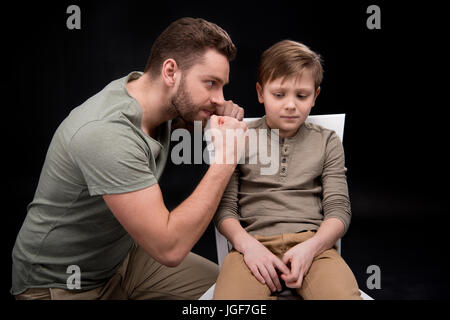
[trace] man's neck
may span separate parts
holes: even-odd
[[[126,89],[131,96],[137,100],[142,109],[142,116],[141,129],[149,136],[155,138],[157,128],[163,123],[174,118],[177,114],[172,114],[167,90],[162,83],[150,79],[148,74],[144,73],[142,76],[135,80],[131,81],[126,84]]]

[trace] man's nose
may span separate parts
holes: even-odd
[[[211,103],[215,105],[219,106],[223,105],[225,101],[224,98],[223,92],[221,89],[220,92],[217,93],[211,97]]]

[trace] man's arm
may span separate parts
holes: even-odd
[[[228,164],[216,164],[226,162],[222,159],[216,159],[190,197],[189,197],[170,213],[165,206],[161,190],[157,184],[138,191],[120,194],[103,195],[104,200],[115,216],[135,241],[154,258],[165,265],[174,266],[180,263],[189,252],[208,226],[217,207],[226,186],[236,166],[236,162]],[[211,116],[211,127],[216,129],[215,134],[225,136],[226,130],[240,129],[242,133],[237,139],[245,139],[246,124],[230,117],[223,117]],[[234,149],[234,141],[230,142],[223,139],[215,139],[214,148],[226,159],[239,159],[243,151]]]
[[[170,213],[165,206],[162,194],[158,184],[139,191],[121,194],[103,196],[106,203],[117,219],[138,244],[160,263],[170,266],[177,266],[188,253],[206,229],[219,203],[221,196],[234,169],[234,165],[222,165],[212,164],[192,195]]]

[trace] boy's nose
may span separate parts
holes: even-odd
[[[295,110],[296,106],[294,101],[291,100],[287,102],[285,106],[286,109],[289,110]]]

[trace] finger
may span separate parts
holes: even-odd
[[[240,107],[239,106],[239,110],[238,113],[236,117],[239,121],[242,121],[244,118],[244,109]]]
[[[303,273],[302,271],[299,275],[298,279],[295,285],[295,288],[300,288],[302,285],[303,280],[304,276],[303,277]]]
[[[234,103],[231,111],[231,115],[230,116],[237,119],[237,116],[239,112],[239,106],[235,104]]]
[[[222,105],[218,105],[216,106],[214,114],[219,115],[223,115],[224,107],[223,103]]]
[[[299,276],[296,281],[288,282],[286,284],[287,287],[292,288],[300,288],[302,286],[303,278],[303,273],[300,273]]]
[[[278,275],[274,267],[274,265],[268,265],[270,266],[266,266],[273,282],[275,286],[278,291],[281,291],[282,287],[281,288],[281,283],[280,283]]]
[[[246,132],[248,129],[247,125],[244,121],[240,121],[240,125],[244,132]]]
[[[291,283],[296,283],[294,282],[298,279],[291,273],[287,274],[285,274],[281,275],[281,277],[285,282],[286,284]]]
[[[290,260],[291,264],[290,269],[290,274],[287,276],[285,281],[288,283],[294,283],[298,280],[299,270],[298,264],[296,260],[294,259],[292,259]]]
[[[252,273],[258,281],[259,281],[263,284],[265,284],[265,280],[264,279],[260,273],[256,265],[252,265],[250,268],[250,269]]]
[[[290,269],[280,260],[275,260],[274,263],[276,268],[284,274],[288,275],[290,273]]]
[[[229,100],[230,101],[225,101],[225,102],[222,107],[222,115],[225,116],[230,116],[232,111],[233,111],[233,101]]]
[[[263,265],[258,267],[259,271],[264,278],[268,287],[269,287],[272,292],[276,291],[276,287],[273,282],[272,279],[269,274],[265,266]]]
[[[284,254],[282,258],[282,262],[287,265],[290,261],[292,257],[290,256],[292,255],[288,254],[288,252]]]

